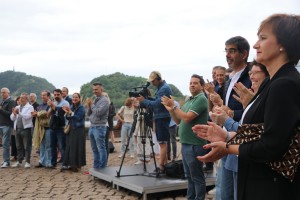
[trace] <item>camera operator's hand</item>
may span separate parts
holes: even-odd
[[[144,97],[140,95],[139,97],[136,97],[136,101],[137,100],[140,102],[144,101],[145,98]]]
[[[171,109],[172,111],[174,106],[175,105],[173,97],[171,95],[171,98],[167,97],[168,96],[163,96],[162,98],[161,96],[161,101],[163,102],[161,102],[170,113]]]

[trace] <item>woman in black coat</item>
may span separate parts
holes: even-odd
[[[85,135],[85,109],[81,102],[81,97],[79,93],[74,93],[72,100],[73,104],[72,104],[71,108],[67,107],[63,107],[63,109],[66,113],[66,117],[70,124],[70,132],[66,136],[66,142],[65,157],[63,162],[63,166],[61,170],[62,171],[70,168],[73,172],[77,172],[81,167],[86,165],[86,151],[85,146],[86,142]]]
[[[192,129],[197,133],[199,137],[208,138],[214,142],[203,147],[213,149],[210,153],[197,159],[205,162],[216,160],[227,154],[234,154],[238,155],[238,200],[267,200],[300,199],[300,180],[299,165],[295,165],[296,172],[293,179],[288,179],[281,174],[273,170],[267,163],[278,161],[282,161],[283,156],[288,150],[293,136],[295,136],[297,127],[300,127],[300,76],[295,67],[300,58],[300,15],[275,14],[264,20],[261,24],[258,30],[258,40],[254,46],[257,52],[256,61],[265,65],[270,75],[270,79],[263,83],[257,95],[254,97],[245,110],[244,124],[264,124],[264,131],[261,135],[260,139],[253,141],[237,145],[229,145],[223,141],[227,138],[233,137],[236,133],[228,133],[224,131],[219,127],[212,123],[208,125],[198,125]]]

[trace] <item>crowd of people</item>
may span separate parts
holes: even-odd
[[[125,147],[128,141],[130,158],[134,158],[136,153],[138,160],[137,164],[150,161],[153,142],[147,134],[155,133],[160,155],[156,172],[165,174],[165,164],[169,161],[177,158],[176,136],[178,132],[185,175],[188,182],[187,199],[205,199],[206,188],[204,171],[214,162],[217,169],[217,178],[215,190],[216,200],[245,200],[252,199],[261,200],[299,199],[300,176],[299,167],[300,156],[299,151],[300,127],[300,76],[295,67],[300,60],[300,15],[275,14],[262,21],[257,32],[258,40],[253,47],[256,51],[256,59],[250,62],[248,60],[250,45],[244,37],[238,36],[232,37],[225,41],[225,52],[228,68],[221,66],[214,66],[212,72],[213,81],[205,83],[203,77],[197,74],[191,75],[189,85],[190,95],[181,106],[175,99],[171,89],[158,70],[150,73],[148,81],[158,89],[153,97],[140,96],[128,98],[115,115],[122,122],[121,133],[121,146],[119,159],[127,153]],[[1,88],[0,126],[3,148],[3,161],[0,168],[10,167],[11,156],[15,163],[11,167],[20,167],[24,159],[24,168],[31,168],[30,161],[32,146],[38,149],[40,157],[37,167],[54,168],[61,162],[61,171],[68,170],[76,171],[86,164],[85,149],[85,117],[88,116],[91,123],[88,133],[93,154],[93,167],[97,169],[106,168],[108,157],[108,137],[114,142],[112,120],[115,114],[115,110],[101,83],[93,83],[94,99],[88,97],[83,104],[80,93],[74,93],[70,100],[67,87],[53,90],[53,101],[49,91],[45,90],[41,92],[42,103],[38,106],[35,93],[23,93],[14,101],[8,88]],[[63,131],[66,125],[71,127],[67,134]],[[151,117],[145,117],[144,112],[151,113]],[[145,130],[145,125],[151,128]],[[10,154],[10,143],[12,148]]]

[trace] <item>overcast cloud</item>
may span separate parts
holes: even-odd
[[[45,78],[59,88],[67,85],[71,92],[79,91],[81,85],[90,81],[94,78],[116,72],[147,78],[151,71],[159,70],[166,81],[175,85],[185,94],[189,94],[188,85],[191,74],[196,73],[210,79],[212,66],[219,65],[227,67],[224,52],[224,42],[231,37],[240,35],[246,38],[252,47],[256,40],[257,28],[262,20],[273,13],[289,13],[300,14],[300,0],[253,0],[249,1],[237,0],[184,1],[168,0],[135,1],[127,0],[114,1],[90,0],[79,1],[49,0],[10,0],[0,2],[0,72],[14,69],[28,74]],[[251,48],[249,60],[255,58],[255,51]]]

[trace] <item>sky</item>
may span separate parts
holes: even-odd
[[[173,84],[185,95],[189,94],[189,81],[192,74],[199,74],[210,80],[212,67],[218,65],[228,67],[225,58],[224,49],[226,40],[237,35],[246,37],[251,47],[249,61],[255,58],[255,52],[252,47],[257,39],[257,30],[261,21],[272,14],[277,13],[300,14],[300,0],[253,0],[249,1],[241,0],[214,0],[204,1],[153,0],[149,1],[137,0],[14,0],[6,1],[2,0],[0,4],[0,72],[13,70],[40,77],[45,78],[57,88],[68,87],[71,93],[80,91],[80,86],[99,76],[120,72],[128,75],[148,78],[151,71],[156,70],[160,71],[164,80],[169,83]]]

